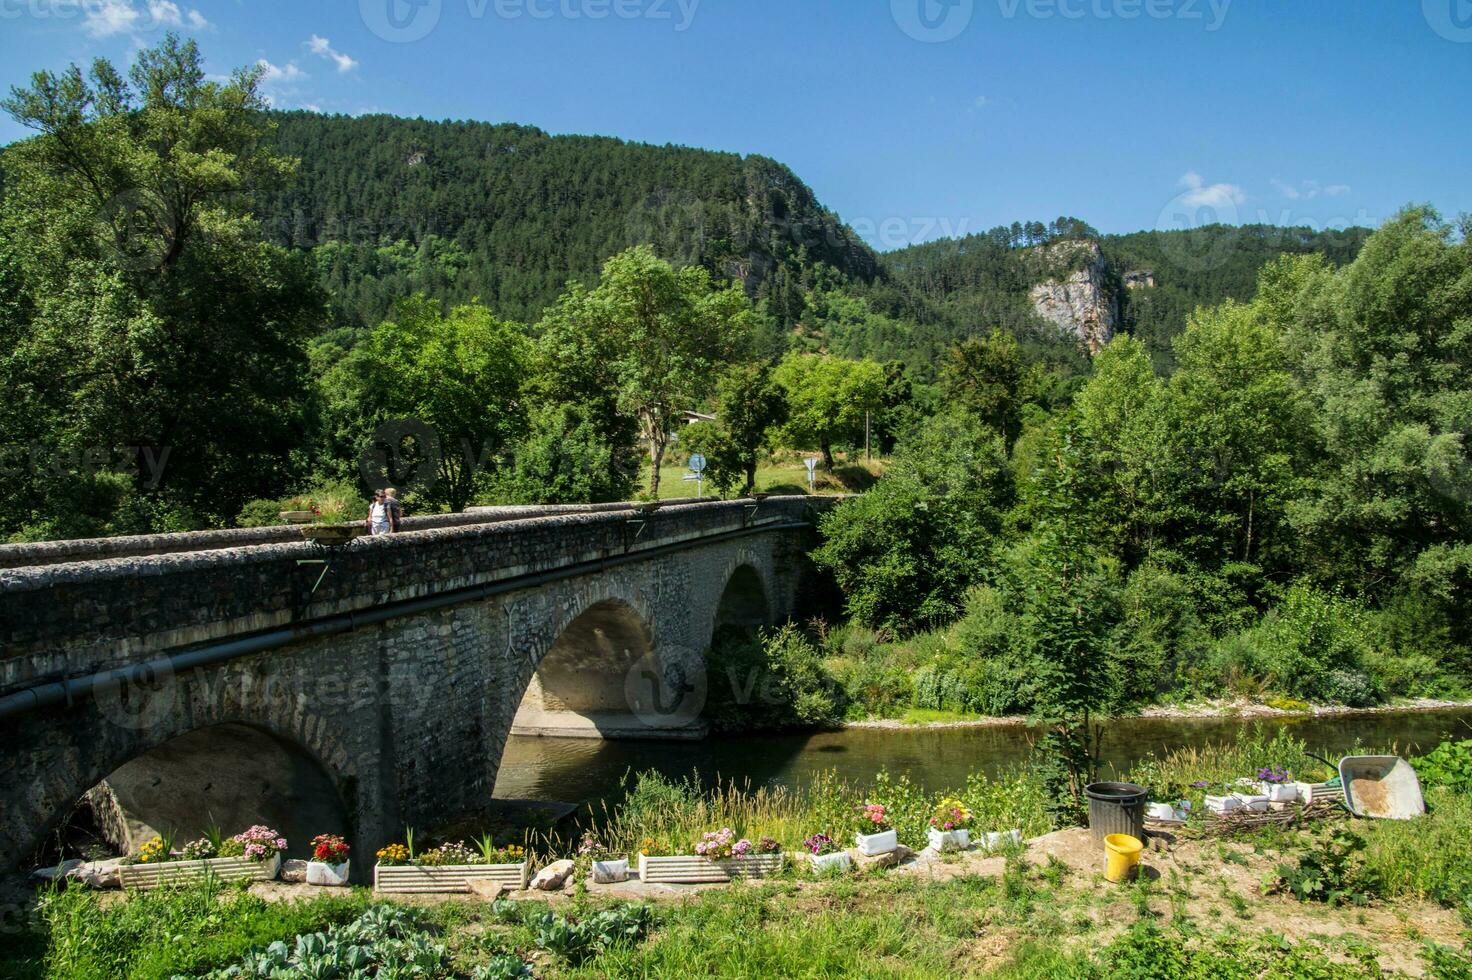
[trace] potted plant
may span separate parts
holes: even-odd
[[[985,837],[985,848],[989,851],[995,851],[1009,844],[1016,845],[1022,843],[1022,833],[1019,827],[1008,831],[1000,832],[986,832]]]
[[[629,876],[629,861],[626,855],[617,856],[600,842],[596,836],[587,832],[580,841],[578,853],[580,859],[591,862],[592,877],[595,883],[606,884],[628,881]]]
[[[165,884],[194,881],[209,876],[224,880],[272,880],[277,876],[287,841],[274,830],[258,824],[231,838],[220,840],[217,833],[186,843],[177,858],[172,849],[172,835],[156,837],[142,844],[137,859],[119,867],[119,883],[126,889],[150,889]]]
[[[857,822],[858,827],[855,839],[859,852],[866,856],[876,856],[890,853],[896,850],[898,846],[897,834],[890,822],[886,807],[880,804],[866,803],[856,808]]]
[[[706,832],[693,848],[694,855],[664,856],[658,853],[659,848],[650,841],[645,842],[652,847],[641,847],[639,867],[641,881],[686,884],[727,882],[735,878],[756,878],[769,876],[780,870],[782,863],[781,847],[775,840],[765,837],[754,843],[748,839],[737,839],[734,831],[728,827],[715,832]]]
[[[350,847],[341,835],[319,835],[312,840],[312,859],[307,863],[306,880],[308,884],[336,887],[346,886],[348,882],[350,863]]]
[[[374,874],[374,889],[386,893],[470,893],[472,880],[497,882],[517,890],[526,890],[530,872],[530,855],[519,845],[496,847],[489,835],[483,836],[473,848],[462,841],[450,842],[420,854],[414,849],[413,828],[406,828],[406,844],[393,843],[378,851]]]
[[[1297,785],[1288,771],[1274,766],[1268,766],[1258,769],[1259,794],[1267,796],[1270,802],[1294,802],[1299,794]]]
[[[815,871],[820,873],[834,869],[845,871],[851,867],[851,860],[849,854],[840,848],[832,836],[825,833],[818,833],[804,839],[804,847]]]
[[[930,819],[930,827],[928,831],[928,843],[930,848],[938,852],[965,850],[970,847],[970,837],[968,827],[972,819],[972,812],[958,799],[948,797],[940,801]]]

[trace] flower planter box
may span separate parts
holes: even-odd
[[[627,881],[629,877],[629,863],[628,859],[597,861],[592,862],[592,875],[595,883],[604,884],[614,883]]]
[[[1273,783],[1263,782],[1260,786],[1259,793],[1268,797],[1269,801],[1273,803],[1281,803],[1292,802],[1298,799],[1298,791],[1295,783]]]
[[[845,850],[824,855],[809,854],[808,856],[815,871],[819,873],[827,872],[836,869],[843,871],[848,871],[852,864],[849,854]]]
[[[639,861],[640,881],[673,884],[727,883],[737,878],[764,878],[778,873],[782,867],[783,855],[778,853],[753,855],[716,861],[697,855],[652,857],[641,855]]]
[[[937,852],[962,851],[970,848],[970,835],[967,829],[944,831],[932,828],[927,831],[929,847]]]
[[[500,883],[513,890],[526,890],[530,873],[530,858],[519,864],[485,865],[455,865],[435,866],[403,865],[394,866],[376,865],[374,871],[374,889],[379,892],[394,893],[457,894],[471,892],[470,881],[484,881]]]
[[[121,887],[128,890],[146,890],[167,885],[195,882],[209,875],[221,880],[272,880],[276,878],[283,859],[278,852],[270,861],[256,861],[241,857],[217,858],[201,860],[124,865],[118,867]]]
[[[1204,805],[1209,812],[1220,815],[1232,812],[1241,807],[1243,802],[1236,796],[1205,796]]]
[[[897,831],[891,830],[871,835],[856,834],[856,844],[861,855],[868,856],[877,856],[890,853],[898,848]]]
[[[1021,828],[1003,832],[986,832],[984,840],[984,845],[987,850],[996,850],[1010,844],[1020,844],[1022,840]]]
[[[307,884],[331,887],[346,887],[349,883],[350,860],[336,864],[320,861],[309,861],[306,870],[306,880]]]
[[[1235,793],[1234,797],[1239,800],[1240,808],[1256,812],[1266,812],[1269,807],[1269,797],[1265,795],[1245,793]]]

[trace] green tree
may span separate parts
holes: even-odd
[[[590,291],[574,285],[557,306],[557,316],[595,338],[593,344],[606,354],[620,410],[637,419],[640,437],[648,447],[651,464],[651,495],[658,497],[661,466],[671,432],[681,411],[693,405],[720,361],[743,351],[757,318],[740,286],[714,289],[709,274],[700,268],[674,269],[645,245],[614,256],[605,264],[599,285]]]
[[[496,319],[483,305],[460,305],[443,316],[437,301],[414,296],[398,303],[393,319],[380,324],[345,360],[328,372],[323,382],[331,428],[339,446],[350,447],[347,458],[358,459],[369,446],[379,426],[409,420],[429,426],[428,445],[416,447],[434,468],[434,479],[421,476],[416,498],[460,512],[474,497],[477,477],[489,477],[525,426],[525,411],[520,390],[529,359],[528,343],[520,326]]]
[[[1337,272],[1309,259],[1265,271],[1261,304],[1269,313],[1288,321],[1285,339],[1294,374],[1313,408],[1313,424],[1327,459],[1310,486],[1290,507],[1291,526],[1309,542],[1316,574],[1373,594],[1420,565],[1454,590],[1472,567],[1472,436],[1472,243],[1463,227],[1460,237],[1429,208],[1411,208],[1389,220],[1371,236],[1354,262]]]
[[[627,500],[632,494],[638,475],[638,456],[628,444],[609,442],[600,420],[586,407],[570,404],[544,404],[531,409],[527,434],[513,447],[511,465],[498,471],[481,497],[484,503],[499,504],[593,503]]]
[[[76,65],[59,75],[43,71],[2,103],[10,115],[39,134],[4,150],[5,188],[0,234],[19,277],[8,277],[9,306],[19,317],[8,323],[0,375],[16,425],[8,434],[28,443],[31,458],[46,461],[8,482],[3,521],[30,537],[174,529],[229,520],[247,499],[279,494],[306,456],[306,338],[320,321],[324,303],[302,259],[260,242],[255,225],[241,209],[242,193],[280,182],[294,166],[267,146],[271,123],[257,89],[259,71],[240,69],[226,82],[207,80],[198,48],[170,34],[159,46],[139,52],[127,78],[100,58],[85,75]]]
[[[743,493],[751,494],[755,490],[756,471],[761,458],[768,450],[773,430],[786,420],[788,407],[784,390],[774,379],[771,366],[763,362],[734,365],[721,375],[716,388],[717,418],[728,439],[733,464],[745,478]]]
[[[850,361],[824,355],[789,353],[779,364],[773,377],[786,393],[789,415],[783,433],[788,444],[797,447],[816,446],[822,450],[825,468],[833,469],[833,444],[861,440],[866,416],[880,408],[885,390],[884,367],[872,361]]]
[[[986,338],[971,337],[950,348],[941,366],[939,383],[943,397],[948,405],[973,414],[1002,435],[1010,448],[1020,432],[1025,370],[1015,338],[1008,332],[995,328]]]
[[[900,446],[884,478],[871,491],[826,513],[819,524],[825,542],[812,554],[815,561],[832,572],[844,594],[847,611],[863,624],[903,632],[943,624],[959,615],[967,588],[988,579],[1005,512],[1012,501],[1012,485],[1000,437],[969,416],[949,414],[933,417]]]

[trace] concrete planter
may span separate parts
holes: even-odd
[[[337,864],[319,861],[309,861],[306,870],[306,880],[307,884],[331,887],[346,887],[349,883],[349,877],[350,859]]]
[[[846,850],[824,855],[809,854],[808,856],[815,871],[819,873],[829,872],[835,869],[846,871],[852,866],[852,861]]]
[[[890,853],[898,848],[897,831],[891,830],[871,835],[856,834],[856,844],[861,855],[868,856],[877,856]]]
[[[530,858],[519,864],[485,865],[450,865],[433,867],[413,865],[388,866],[376,865],[374,871],[374,890],[383,893],[459,894],[471,892],[470,881],[485,881],[503,884],[513,890],[526,890],[530,873]]]
[[[996,850],[1010,844],[1019,844],[1023,841],[1020,828],[1004,832],[986,832],[984,839],[984,845],[987,850]]]
[[[1260,786],[1260,794],[1267,796],[1270,802],[1277,803],[1293,802],[1297,800],[1299,794],[1295,783],[1283,783],[1283,784],[1263,782]]]
[[[1236,796],[1205,796],[1204,805],[1209,812],[1220,815],[1232,812],[1242,806],[1242,801]]]
[[[969,830],[963,828],[950,831],[943,831],[932,827],[927,833],[929,847],[938,852],[961,851],[969,849],[971,845]]]
[[[605,884],[623,882],[629,879],[629,863],[628,859],[613,860],[596,861],[592,862],[592,875],[594,883]]]
[[[1269,807],[1269,797],[1265,794],[1239,793],[1234,794],[1235,799],[1239,800],[1241,809],[1257,812],[1266,812]]]
[[[146,890],[166,885],[191,883],[209,876],[225,881],[242,880],[274,880],[280,870],[282,859],[278,852],[270,861],[257,861],[240,857],[125,865],[119,867],[119,881],[122,888],[129,890]]]
[[[779,853],[755,855],[716,861],[698,855],[653,857],[641,855],[639,861],[639,875],[642,882],[680,884],[726,883],[738,878],[763,878],[776,874],[782,867],[783,856]]]

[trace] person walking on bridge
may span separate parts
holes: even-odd
[[[391,533],[396,529],[395,524],[385,491],[374,491],[367,522],[370,534],[374,536]]]

